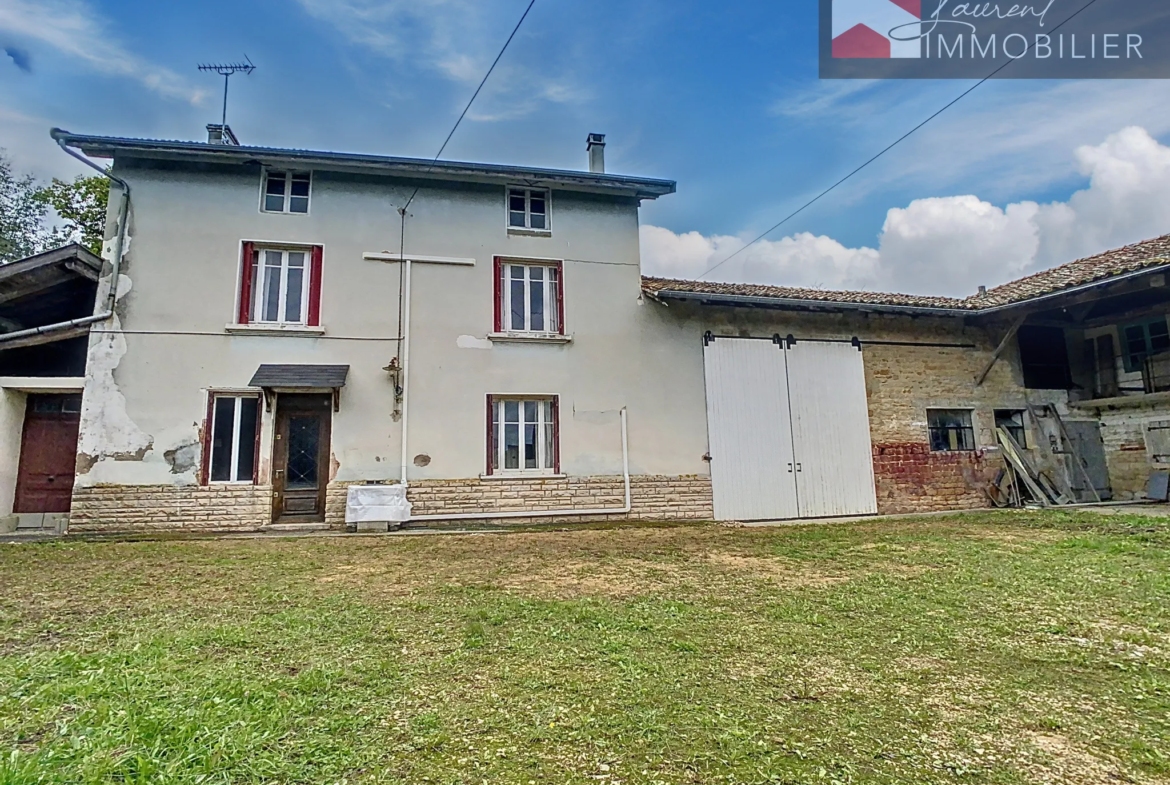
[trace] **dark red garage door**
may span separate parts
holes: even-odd
[[[67,395],[31,394],[27,401],[14,509],[14,513],[60,513],[69,511],[74,480],[79,427],[81,395]]]

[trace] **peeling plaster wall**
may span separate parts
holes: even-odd
[[[0,517],[12,514],[22,441],[23,425],[27,396],[23,393],[0,388]]]

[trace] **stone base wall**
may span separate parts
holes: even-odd
[[[932,452],[927,443],[894,443],[874,445],[873,452],[879,514],[897,514],[985,508],[991,504],[983,491],[994,479],[1003,462],[999,453],[980,450],[969,452]]]
[[[1100,411],[1101,430],[1112,489],[1116,500],[1128,500],[1144,498],[1151,470],[1170,470],[1170,464],[1156,462],[1147,445],[1147,429],[1149,422],[1170,420],[1170,403],[1158,402],[1149,404],[1111,408]],[[1163,446],[1154,445],[1154,450],[1167,449]]]
[[[150,530],[254,531],[269,524],[271,515],[271,487],[244,485],[177,486],[162,485],[153,486],[99,485],[74,488],[68,531],[75,533]]]
[[[709,520],[714,517],[710,478],[697,476],[685,477],[640,476],[631,478],[633,509],[630,514],[542,517],[541,510],[617,508],[624,504],[624,486],[622,477],[484,480],[480,479],[420,481],[410,487],[409,496],[415,515],[430,515],[511,512],[532,512],[532,516],[504,519],[479,519],[486,523],[521,524],[618,520]],[[75,489],[69,528],[74,533],[152,530],[228,531],[257,531],[271,524],[271,486],[135,486],[101,485]],[[330,483],[326,493],[326,522],[332,529],[343,530],[348,483]],[[475,519],[458,521],[459,525],[474,525]]]

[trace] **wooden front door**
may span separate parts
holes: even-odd
[[[333,402],[330,395],[283,394],[278,397],[273,462],[274,522],[293,523],[323,522],[325,518],[326,487],[329,479],[331,423]]]
[[[79,428],[81,394],[30,394],[27,399],[14,508],[14,513],[64,513],[70,510],[75,471]]]

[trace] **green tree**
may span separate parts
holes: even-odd
[[[44,206],[51,207],[64,222],[64,227],[51,232],[51,240],[56,244],[73,240],[77,240],[95,254],[101,256],[109,191],[109,180],[101,176],[79,176],[70,183],[54,178],[51,184],[36,191],[34,198]]]
[[[0,148],[0,264],[35,254],[43,248],[49,237],[44,227],[44,218],[47,211],[45,203],[38,198],[37,182],[29,175],[20,176],[13,171],[11,163]]]

